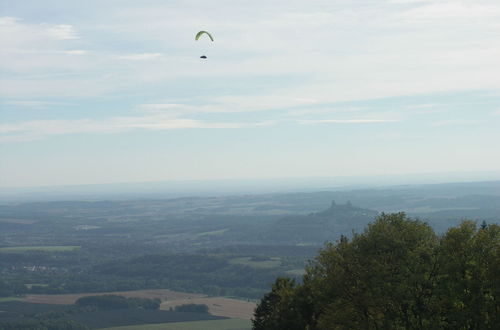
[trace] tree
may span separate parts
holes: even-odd
[[[297,297],[296,286],[294,280],[286,278],[278,278],[272,286],[271,292],[265,295],[255,310],[254,319],[252,320],[253,328],[259,330],[264,329],[287,330],[301,330],[305,329],[306,323],[301,314],[302,310],[298,309],[299,306]]]
[[[208,314],[209,312],[209,307],[205,304],[182,304],[184,305],[175,306],[174,310],[177,312],[184,312],[199,313]]]
[[[447,323],[453,328],[476,329],[491,329],[498,328],[499,322],[500,304],[498,300],[500,296],[500,229],[498,225],[482,225],[479,230],[474,222],[466,221],[457,227],[449,229],[442,239],[440,248],[441,268],[440,290],[441,314],[446,316]]]
[[[297,285],[289,279],[278,279],[273,286],[271,292],[264,296],[255,312],[254,329],[494,329],[499,321],[498,291],[500,287],[499,226],[489,225],[478,230],[473,222],[465,222],[457,228],[452,228],[442,237],[438,237],[427,223],[409,218],[403,213],[381,215],[360,234],[355,234],[351,240],[343,236],[336,244],[328,243],[306,270],[302,284]]]
[[[84,307],[97,310],[125,309],[134,309],[132,308],[155,310],[159,309],[161,302],[159,299],[140,298],[136,297],[127,298],[123,296],[118,295],[104,294],[106,295],[89,296],[85,296],[80,298],[76,300],[75,304]]]
[[[349,326],[368,329],[386,329],[396,327],[408,329],[422,329],[428,312],[426,301],[431,299],[435,278],[433,271],[434,248],[437,244],[437,237],[428,225],[419,221],[407,219],[403,213],[388,215],[382,214],[375,223],[369,225],[363,234],[355,235],[350,243],[344,236],[337,245],[330,244],[322,251],[317,259],[317,264],[309,270],[305,282],[316,290],[323,308],[319,309],[318,324],[321,328]]]

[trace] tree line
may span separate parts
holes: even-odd
[[[89,308],[95,310],[129,309],[139,309],[158,310],[161,303],[160,299],[155,299],[132,297],[128,298],[123,296],[117,295],[107,294],[105,295],[85,296],[77,299],[75,303],[77,306]]]
[[[444,235],[437,235],[429,225],[421,221],[409,218],[403,213],[381,215],[360,234],[356,234],[350,239],[342,236],[338,242],[327,244],[309,265],[301,283],[288,278],[277,278],[270,292],[264,295],[257,307],[252,321],[254,329],[290,330],[302,329],[500,329],[500,227],[495,224],[477,226],[475,222],[465,221],[458,226],[450,228]]]

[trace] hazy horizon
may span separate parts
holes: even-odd
[[[463,173],[427,173],[392,176],[331,177],[286,178],[205,180],[177,180],[142,182],[125,182],[94,184],[27,187],[0,187],[0,202],[8,203],[15,202],[23,202],[75,200],[116,200],[188,198],[205,197],[232,196],[271,194],[306,193],[312,193],[328,191],[353,191],[371,189],[396,189],[408,187],[442,186],[459,187],[458,190],[468,186],[478,188],[478,192],[491,193],[491,189],[495,190],[495,184],[500,182],[500,172]]]
[[[345,184],[349,185],[356,184],[371,184],[380,180],[389,178],[400,184],[421,184],[444,183],[476,182],[487,181],[495,181],[500,180],[500,171],[463,171],[461,172],[428,172],[410,173],[375,175],[341,176],[315,176],[293,177],[272,177],[222,178],[200,179],[177,179],[165,180],[143,181],[122,181],[91,183],[63,184],[55,185],[45,185],[23,186],[19,185],[9,186],[0,186],[0,189],[11,189],[65,187],[72,187],[118,185],[150,184],[165,183],[204,183],[217,182],[221,183],[226,182],[249,182],[269,181],[271,184],[277,182],[304,181],[311,180],[315,181],[328,180],[336,180],[341,184]]]

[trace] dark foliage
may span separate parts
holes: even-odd
[[[159,299],[137,298],[128,298],[118,295],[99,295],[97,296],[87,296],[79,298],[75,303],[79,306],[86,307],[91,307],[97,310],[127,309],[135,309],[133,308],[155,310],[159,309],[161,301]]]
[[[207,305],[203,304],[182,304],[184,305],[175,306],[174,311],[179,312],[181,312],[202,313],[207,314],[209,309]]]
[[[103,328],[108,327],[141,324],[166,323],[173,322],[182,322],[208,320],[225,319],[225,317],[214,316],[209,314],[197,313],[180,312],[157,310],[126,309],[122,310],[117,310],[99,311],[75,314],[68,316],[73,320],[87,325],[92,328]]]
[[[90,329],[88,326],[72,320],[27,320],[29,321],[11,322],[0,322],[0,329],[5,330],[86,330]]]
[[[355,236],[350,240],[343,236],[336,244],[327,244],[308,268],[301,284],[297,285],[289,279],[278,278],[269,293],[264,296],[255,312],[253,323],[254,329],[445,329],[498,329],[500,324],[500,226],[484,224],[480,229],[472,222],[463,222],[460,226],[449,229],[442,237],[436,235],[430,226],[422,222],[410,219],[403,213],[389,215],[383,214],[362,233]]]
[[[19,301],[9,301],[5,302],[0,302],[0,322],[4,319],[6,313],[14,313],[20,316],[32,316],[49,312],[64,312],[71,311],[77,309],[73,306],[69,305],[44,304],[34,303],[30,303]]]

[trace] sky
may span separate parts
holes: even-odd
[[[173,180],[248,179],[399,175],[407,173],[485,172],[500,171],[500,2],[496,0],[278,0],[268,1],[216,0],[145,0],[141,1],[121,0],[0,0],[0,187],[41,186]],[[210,30],[216,41],[193,39],[199,30]]]

